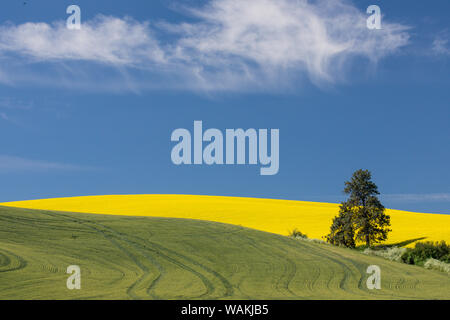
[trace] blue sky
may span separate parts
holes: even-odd
[[[171,193],[261,197],[330,202],[342,202],[344,183],[356,169],[365,168],[371,170],[387,207],[407,210],[450,214],[450,149],[450,58],[450,2],[443,0],[426,3],[422,1],[334,1],[327,5],[320,1],[262,0],[258,3],[232,0],[197,1],[63,1],[3,0],[0,14],[0,201],[101,194]],[[194,120],[202,120],[204,128],[275,128],[280,129],[280,172],[273,176],[259,176],[259,166],[175,166],[171,161],[171,132],[178,127],[192,130]],[[366,9],[371,4],[379,4],[382,14],[382,30],[369,30],[365,27]],[[69,4],[80,5],[82,30],[65,29],[66,9]]]

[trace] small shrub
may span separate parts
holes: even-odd
[[[401,257],[401,259],[404,263],[408,264],[412,264],[412,265],[416,264],[415,257],[412,249],[407,249],[407,251],[405,251]]]
[[[382,257],[391,261],[402,262],[402,257],[407,250],[406,248],[393,247],[391,248],[387,248],[380,250],[374,250],[370,248],[367,248],[362,252],[367,255],[378,256]]]
[[[439,270],[437,271],[445,272],[450,274],[450,264],[448,263],[431,258],[430,258],[424,263],[424,267],[428,269]]]
[[[446,263],[450,263],[450,253],[445,255],[440,259],[440,260]]]
[[[299,238],[306,239],[308,238],[306,234],[302,233],[302,232],[295,228],[295,229],[290,232],[289,236],[293,237],[294,238]]]
[[[437,242],[429,242],[417,242],[414,249],[408,249],[401,257],[402,261],[408,264],[424,265],[425,262],[430,258],[441,261],[445,263],[450,263],[450,245],[447,245],[445,241]]]
[[[320,239],[310,238],[312,239],[308,238],[302,238],[302,239],[307,241],[310,242],[320,244],[329,244],[325,241]]]

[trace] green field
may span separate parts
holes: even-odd
[[[237,226],[196,220],[98,215],[45,211],[0,207],[0,299],[450,299],[450,277],[443,273],[363,255],[353,250],[306,242]],[[366,286],[366,267],[374,264],[381,267],[382,290],[368,290]],[[66,285],[68,265],[79,265],[81,269],[81,290],[67,290]]]

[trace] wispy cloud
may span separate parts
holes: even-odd
[[[387,200],[391,201],[400,202],[450,202],[450,193],[432,193],[428,194],[383,194],[382,197]]]
[[[0,109],[19,110],[29,110],[33,108],[33,102],[31,101],[26,101],[14,98],[8,97],[0,97]]]
[[[22,122],[17,119],[16,114],[21,112],[25,112],[31,110],[34,104],[33,101],[26,101],[19,99],[8,97],[0,97],[0,119],[11,123],[15,125],[22,126]]]
[[[48,23],[29,23],[0,26],[0,56],[4,59],[13,59],[15,66],[19,63],[17,58],[26,59],[28,63],[54,63],[61,69],[69,63],[80,62],[92,63],[115,68],[118,72],[112,82],[123,81],[130,87],[143,88],[159,86],[167,86],[211,90],[238,90],[255,87],[270,88],[292,84],[294,79],[308,78],[316,84],[333,83],[345,74],[346,68],[356,57],[363,57],[373,62],[393,53],[408,43],[409,35],[406,26],[384,20],[382,30],[369,30],[366,26],[367,14],[343,0],[320,1],[292,0],[261,0],[257,1],[225,0],[210,0],[205,6],[184,9],[196,22],[184,22],[176,24],[161,22],[156,25],[127,18],[99,16],[82,24],[81,30],[68,30],[63,22]],[[30,76],[14,77],[9,70],[2,69],[15,81],[34,78]],[[81,72],[90,76],[94,74],[90,67]]]
[[[42,23],[26,23],[15,26],[4,26],[0,29],[1,33],[0,49],[5,52],[16,52],[34,59],[35,62],[46,61],[82,60],[114,65],[125,65],[137,67],[139,63],[146,61],[163,62],[163,53],[154,39],[147,23],[140,23],[129,18],[122,19],[113,17],[99,16],[83,24],[83,29],[74,31],[67,29],[64,22],[56,22],[52,24]]]
[[[435,37],[434,42],[433,40],[432,50],[435,54],[442,55],[450,55],[450,50],[449,37],[447,37],[444,35],[439,35]]]
[[[93,168],[69,164],[54,162],[39,160],[33,160],[14,156],[4,155],[0,155],[0,173],[21,172],[35,172],[58,171],[75,171],[90,170]]]

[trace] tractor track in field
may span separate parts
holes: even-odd
[[[201,279],[208,290],[206,293],[193,298],[201,298],[210,294],[216,290],[213,284],[201,273],[193,269],[176,259],[170,256],[171,255],[176,257],[200,268],[210,274],[221,282],[225,289],[225,294],[217,298],[224,298],[233,294],[233,286],[221,274],[199,262],[184,255],[176,251],[172,250],[152,241],[138,237],[134,235],[130,235],[119,232],[107,226],[104,227],[117,233],[123,240],[131,243],[139,247],[143,250],[149,250],[154,252],[183,269],[195,274]],[[136,238],[138,242],[129,239]],[[152,247],[147,247],[146,244],[148,244]]]
[[[139,297],[133,292],[136,287],[143,282],[150,273],[147,267],[146,267],[128,250],[119,245],[114,238],[115,237],[128,244],[136,250],[139,250],[159,271],[159,273],[149,286],[146,291],[150,298],[161,299],[150,292],[156,285],[164,274],[165,270],[154,258],[147,254],[147,251],[152,251],[158,256],[183,269],[197,276],[203,283],[207,291],[201,295],[189,298],[202,298],[214,292],[215,288],[213,284],[202,274],[164,253],[163,251],[169,252],[194,264],[213,274],[216,272],[201,264],[178,253],[170,250],[150,241],[119,232],[110,227],[97,222],[90,221],[67,216],[63,216],[64,219],[84,224],[93,229],[107,239],[114,245],[128,255],[131,260],[135,262],[138,267],[145,273],[134,283],[128,288],[127,293],[132,299],[139,299]],[[131,237],[136,238],[157,248],[160,250],[153,249],[135,241],[128,240]],[[54,216],[63,217],[55,213],[49,213],[45,213]],[[220,279],[220,274],[218,279],[226,281],[225,278]],[[225,296],[233,294],[228,292]],[[99,229],[103,228],[109,232]],[[182,296],[178,298],[187,298]]]
[[[353,274],[351,268],[346,264],[338,259],[342,257],[334,258],[335,254],[333,252],[325,251],[325,249],[321,248],[312,252],[312,256],[322,257],[326,261],[330,261],[340,267],[343,272],[342,278],[340,279],[338,288],[346,292],[352,294],[356,293],[346,288],[346,284]],[[327,283],[327,288],[332,289],[330,286],[330,282],[334,279],[334,275],[337,275],[337,272],[332,268],[332,277],[329,277],[329,281]],[[289,245],[295,247],[299,244],[294,245],[293,243]],[[361,278],[363,276],[360,274]]]
[[[321,249],[314,252],[314,254],[323,258],[327,261],[327,260],[333,262],[340,267],[343,272],[343,276],[339,283],[339,289],[343,290],[343,291],[353,295],[357,295],[357,292],[348,288],[348,284],[353,276],[358,277],[358,283],[360,283],[363,276],[361,272],[358,267],[357,269],[359,273],[358,275],[354,274],[348,263],[352,263],[350,259],[345,259],[345,262],[341,260],[343,257],[338,256],[331,252],[326,251],[324,254],[325,249]],[[365,295],[368,293],[359,287],[357,287],[359,291]],[[334,271],[334,275],[338,272]],[[331,280],[335,277],[331,277],[330,280]]]
[[[246,239],[249,246],[254,248],[257,251],[261,252],[264,255],[262,256],[267,256],[268,254],[263,249],[258,247],[255,243],[254,239],[252,239],[246,236],[242,236],[242,238]],[[242,277],[238,283],[236,284],[236,288],[243,294],[248,297],[247,295],[242,292],[241,287],[242,282],[245,280],[245,277]],[[235,242],[233,238],[231,237],[227,240]],[[251,272],[251,268],[249,268],[250,271],[248,272]]]
[[[340,280],[339,288],[346,292],[350,293],[354,295],[359,295],[363,294],[366,295],[368,294],[367,290],[364,286],[363,281],[365,277],[364,273],[366,268],[362,268],[363,265],[355,261],[351,258],[346,258],[345,261],[352,264],[359,272],[358,286],[356,287],[357,291],[348,290],[344,286],[349,278],[353,275],[353,273],[348,265],[338,259],[342,259],[342,257],[335,253],[324,248],[319,248],[321,249],[315,251],[314,255],[320,256],[337,264],[341,266],[344,273],[344,277]],[[395,295],[399,298],[409,299],[412,297],[400,295]],[[402,277],[398,280],[402,283],[406,280]],[[397,289],[402,286],[397,284],[393,285],[390,286],[395,286]],[[415,287],[421,281],[415,280]],[[332,273],[335,274],[334,268]],[[329,280],[332,281],[333,277]],[[331,289],[328,285],[327,287]]]
[[[281,288],[283,290],[281,291],[286,291],[291,294],[292,297],[296,297],[296,295],[289,287],[289,286],[297,271],[295,262],[291,259],[286,257],[281,254],[277,255],[280,259],[284,259],[287,263],[284,264],[284,271],[283,276],[279,278],[279,280],[277,284],[277,288]]]
[[[90,233],[88,230],[84,229],[72,227],[61,226],[51,225],[55,223],[55,220],[35,219],[31,218],[24,218],[8,217],[0,214],[0,221],[11,222],[15,224],[19,223],[20,224],[29,226],[35,228],[39,227],[40,229],[45,228],[45,229],[58,231],[65,230],[69,231],[73,233],[77,232],[84,233]],[[64,221],[62,220],[56,220],[57,221]]]
[[[316,271],[316,275],[310,282],[308,281],[307,280],[305,286],[309,291],[314,292],[314,289],[317,282],[320,278],[322,273],[321,274],[321,269],[320,265],[313,271]],[[314,257],[314,255],[306,251],[303,251],[302,254],[307,256],[310,257]],[[327,287],[329,287],[328,284],[330,280],[327,283]],[[303,248],[307,248],[305,245]],[[296,247],[295,247],[295,249],[299,249]],[[290,248],[293,248],[291,245]],[[331,271],[334,272],[334,270]]]
[[[137,300],[141,298],[134,294],[134,288],[142,282],[146,276],[150,273],[147,267],[140,263],[139,259],[129,250],[120,245],[117,241],[97,228],[93,226],[89,225],[89,221],[75,218],[47,211],[41,213],[54,217],[58,217],[72,222],[80,223],[95,231],[106,239],[116,248],[125,254],[131,260],[135,263],[137,267],[141,270],[143,274],[127,289],[126,294],[131,298]]]
[[[288,297],[300,297],[296,294],[290,290],[289,286],[292,280],[295,276],[297,271],[297,267],[295,262],[292,259],[288,258],[286,254],[280,254],[275,252],[271,255],[288,262],[283,264],[284,268],[283,273],[278,279],[276,285],[277,290],[281,292],[285,291],[289,293]],[[242,236],[249,242],[250,246],[261,252],[265,255],[267,255],[268,250],[264,250],[261,243],[257,244],[255,240],[247,236]],[[273,251],[277,247],[271,247]],[[262,247],[260,249],[258,245]],[[276,250],[280,251],[279,249]]]
[[[268,254],[262,250],[263,249],[257,247],[254,240],[246,236],[241,236],[246,239],[247,239],[249,245],[254,248],[258,251],[262,252],[265,256],[266,255]],[[239,292],[244,295],[247,299],[250,299],[250,297],[242,291],[241,286],[243,282],[245,279],[245,277],[242,277],[235,286]],[[237,243],[232,236],[228,240],[233,242],[236,243]],[[251,266],[247,266],[249,267],[249,271],[247,271],[247,273],[251,272]],[[238,231],[241,233],[241,230]],[[234,233],[237,234],[237,233],[238,232]]]
[[[3,254],[0,250],[0,268],[4,267],[8,267],[11,263],[11,259],[5,254]]]
[[[120,245],[116,238],[98,227],[95,227],[99,225],[95,224],[96,226],[92,226],[93,222],[84,222],[82,223],[95,230],[123,252],[130,258],[143,273],[132,285],[128,287],[126,292],[128,296],[129,296],[133,299],[141,299],[135,292],[136,287],[143,283],[146,279],[152,275],[149,268],[143,264],[135,254],[130,250],[125,248],[124,246]],[[157,277],[161,276],[159,273]],[[153,263],[154,265],[154,261],[150,261]],[[153,297],[156,298],[158,297]]]
[[[139,238],[118,232],[110,227],[104,226],[110,232],[115,233],[115,235],[123,241],[141,250],[146,258],[157,265],[160,273],[150,285],[146,290],[147,294],[151,295],[150,291],[155,287],[160,280],[162,276],[166,273],[164,269],[154,258],[147,254],[148,251],[151,251],[159,257],[193,274],[199,278],[203,283],[207,291],[201,295],[190,298],[201,298],[208,295],[215,290],[214,286],[204,275],[189,267],[177,260],[162,252],[162,250],[155,250],[154,248],[150,248],[138,242],[129,240],[130,237]],[[178,298],[183,298],[182,296]],[[145,242],[152,243],[147,241]]]
[[[143,247],[139,245],[136,245],[136,243],[128,240],[122,234],[111,228],[96,222],[91,221],[87,222],[86,221],[82,223],[88,223],[93,224],[97,227],[93,227],[104,236],[108,238],[115,237],[131,246],[136,250],[140,252],[157,268],[159,272],[155,279],[151,283],[146,292],[149,296],[155,299],[159,299],[161,298],[155,295],[150,292],[156,285],[165,273],[164,268],[151,256],[147,254],[147,251],[153,251],[159,256],[161,256],[161,253],[154,250],[147,250],[150,248]],[[184,266],[175,260],[166,257],[162,253],[162,258],[167,260],[172,263],[176,264],[178,266],[183,268]],[[143,278],[141,278],[142,281],[137,281],[127,290],[133,289],[143,281]],[[108,231],[101,230],[98,226],[101,227]],[[194,275],[197,272],[193,271]],[[146,272],[149,274],[151,272]],[[207,293],[210,291],[208,289]],[[129,235],[125,235],[129,237]]]
[[[26,268],[27,264],[28,264],[26,260],[22,257],[16,254],[15,253],[0,247],[0,254],[5,258],[3,258],[7,263],[1,265],[0,273],[3,273],[17,271]],[[15,258],[17,261],[17,266],[13,266],[8,268],[8,266],[13,265],[13,261],[12,261],[11,257]],[[3,269],[3,267],[5,267],[8,269]]]
[[[315,251],[311,255],[321,257],[326,261],[330,261],[338,265],[344,273],[342,278],[339,283],[339,289],[354,295],[362,295],[367,296],[368,292],[364,285],[365,273],[365,269],[369,264],[367,266],[356,261],[352,257],[345,258],[332,251],[323,248],[317,247]],[[404,287],[409,288],[416,288],[421,283],[419,279],[414,279],[414,284],[410,286],[401,285],[407,280],[401,277],[400,283],[389,285],[392,287],[400,288]],[[353,277],[355,277],[355,281],[357,278],[358,284],[354,291],[346,288],[347,281]],[[327,288],[331,289],[330,284],[337,273],[333,267],[331,270],[332,274],[327,283]],[[348,264],[354,265],[360,275],[354,273]],[[399,298],[410,299],[410,296],[400,295],[395,296]],[[290,246],[294,245],[298,249],[298,244],[293,242]]]
[[[143,282],[148,275],[150,275],[149,269],[144,265],[140,263],[139,259],[129,250],[120,245],[110,234],[98,228],[98,225],[101,225],[90,221],[62,215],[55,213],[47,211],[41,211],[41,213],[55,218],[85,225],[96,233],[102,235],[106,239],[115,247],[121,251],[133,261],[144,274],[130,286],[127,290],[127,294],[130,298],[135,299],[139,299],[138,295],[134,294],[134,290],[139,284]],[[152,298],[157,299],[160,297],[150,294],[150,290],[154,287],[161,277],[161,273],[160,272],[153,281],[147,290],[147,292]],[[150,260],[156,267],[159,271],[163,273],[163,268],[158,262],[146,254],[146,258]],[[48,228],[60,231],[60,230],[64,228]],[[65,227],[69,231],[73,231],[73,229],[69,227]],[[27,219],[29,224],[34,219]],[[119,269],[113,268],[117,271],[124,273]],[[85,228],[79,230],[86,232]],[[214,288],[210,288],[206,294],[213,289]],[[177,264],[181,267],[183,267],[183,264]],[[103,226],[105,229],[109,227]],[[55,222],[51,220],[47,221]],[[92,226],[93,223],[96,226]]]

